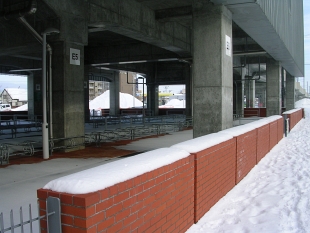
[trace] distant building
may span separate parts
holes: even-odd
[[[28,103],[28,96],[27,89],[13,88],[7,88],[3,90],[0,96],[1,102],[4,104],[9,104],[14,108],[21,106]]]
[[[121,93],[125,93],[130,94],[138,98],[139,98],[137,94],[138,90],[138,87],[136,83],[136,73],[128,72],[128,76],[127,77],[127,72],[122,72],[122,70],[119,74],[119,90]],[[109,82],[105,81],[101,81],[89,80],[89,99],[90,101],[94,99],[102,94],[106,91],[110,89],[109,84]]]
[[[99,96],[105,92],[107,90],[109,90],[109,82],[103,81],[99,81],[89,80],[89,100],[92,100],[98,96]]]
[[[127,93],[132,95],[135,96],[136,88],[136,84],[135,80],[136,76],[136,73],[128,72],[128,76],[127,77],[127,72],[121,71],[119,74],[119,78],[120,78],[119,82],[120,86],[120,92],[123,93]]]

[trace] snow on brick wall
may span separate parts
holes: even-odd
[[[188,157],[128,180],[89,194],[72,194],[57,192],[45,189],[38,190],[38,196],[41,209],[45,209],[44,203],[47,196],[52,196],[60,198],[61,202],[62,216],[62,225],[63,233],[82,232],[86,233],[95,232],[133,232],[138,229],[142,232],[185,232],[188,228],[194,224],[194,155]],[[41,219],[42,233],[46,232],[46,221]]]
[[[61,201],[62,215],[62,225],[63,233],[76,232],[80,233],[107,232],[131,232],[135,230],[142,232],[184,232],[202,217],[213,205],[246,176],[249,172],[283,137],[283,118],[279,116],[273,116],[244,126],[240,126],[227,130],[197,138],[171,146],[171,148],[159,149],[125,159],[114,164],[123,167],[124,177],[115,178],[116,173],[109,177],[110,172],[118,171],[113,169],[101,177],[102,171],[108,170],[100,167],[94,169],[100,173],[96,176],[95,183],[103,179],[114,179],[108,184],[101,184],[102,189],[83,194],[78,191],[81,186],[76,184],[76,177],[84,177],[85,173],[65,177],[63,180],[57,180],[46,186],[50,188],[39,189],[37,193],[42,215],[46,207],[45,201],[48,196],[58,197]],[[70,194],[65,191],[53,191],[49,189],[66,186],[71,182],[75,189],[74,194]],[[46,233],[46,220],[41,220],[42,233]],[[135,175],[130,174],[132,169],[136,170]],[[162,160],[166,162],[160,165],[157,161]],[[149,156],[153,158],[152,162],[148,161]],[[91,179],[86,177],[85,182]],[[129,164],[132,168],[127,170]],[[86,190],[91,190],[89,186]]]

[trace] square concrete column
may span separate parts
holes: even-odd
[[[114,75],[113,80],[110,84],[110,115],[119,115],[120,113],[120,85],[119,76],[119,72],[114,72]]]
[[[295,77],[291,75],[288,73],[286,73],[286,110],[290,110],[295,108]]]
[[[250,107],[253,108],[255,107],[256,98],[255,91],[255,80],[250,80],[249,83],[250,91],[249,89],[250,93],[249,93],[250,95]]]
[[[186,81],[185,85],[186,93],[185,92],[186,98],[186,106],[185,113],[187,117],[192,117],[192,79],[191,74],[192,76],[191,66],[187,66],[186,70],[185,83]]]
[[[246,68],[242,68],[241,71],[241,80],[235,82],[235,106],[236,112],[237,117],[242,116],[243,116],[244,112],[244,81],[246,72]]]
[[[258,99],[259,103],[259,107],[266,107],[266,83],[264,82],[257,82],[256,85],[256,96]]]
[[[52,84],[53,90],[52,95],[53,117],[53,138],[68,138],[80,136],[84,136],[84,46],[76,43],[59,41],[52,44],[53,50],[53,77]],[[73,50],[75,54],[78,50],[80,57],[79,64],[75,59],[73,63],[71,58]]]
[[[233,94],[232,39],[232,13],[224,6],[215,6],[210,3],[206,3],[206,1],[194,0],[193,3],[193,90],[193,117],[194,121],[193,136],[197,137],[219,131],[233,126]]]
[[[267,84],[266,90],[267,88],[266,95],[266,114],[268,118],[268,116],[277,115],[281,115],[281,67],[280,62],[276,61],[270,58],[266,64],[267,76],[266,78]]]
[[[28,116],[33,115],[35,114],[34,109],[34,105],[35,101],[34,99],[35,91],[34,76],[35,75],[32,74],[28,75],[27,79],[28,87]],[[38,115],[42,115],[40,114],[42,113],[38,114]]]
[[[248,79],[245,81],[245,85],[246,101],[246,107],[249,108],[254,108],[255,106],[255,80]]]
[[[149,84],[148,86],[147,84],[147,109],[152,111],[152,115],[157,116],[159,111],[158,108],[159,104],[158,91],[159,88],[158,85],[153,84]],[[148,82],[148,79],[147,80]]]

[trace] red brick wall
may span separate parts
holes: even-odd
[[[46,209],[45,201],[48,196],[59,197],[61,201],[62,215],[62,225],[63,233],[132,232],[184,232],[196,222],[221,198],[248,174],[253,167],[283,138],[283,118],[280,118],[252,130],[248,129],[242,133],[218,144],[202,150],[176,162],[102,190],[84,195],[77,195],[53,192],[49,190],[39,189],[38,196],[41,213]],[[42,233],[46,232],[46,221],[41,219]]]
[[[197,153],[194,153],[195,157],[195,223],[219,200],[229,191],[235,186],[236,152],[236,139],[234,138],[227,141],[211,147]]]
[[[125,232],[184,232],[194,224],[194,155],[190,156],[174,163],[144,174],[137,177],[97,192],[83,195],[77,195],[53,192],[49,190],[39,189],[38,194],[40,208],[44,211],[46,196],[52,196],[60,198],[61,202],[62,222],[62,227],[63,233],[74,233]],[[42,219],[42,233],[46,232],[46,222]]]
[[[277,139],[278,137],[278,142],[281,141],[282,137],[283,139],[284,133],[284,121],[283,116],[281,119],[280,117],[277,121],[278,135]]]
[[[270,146],[269,150],[271,150],[278,142],[278,121],[274,121],[269,124],[270,128],[269,126],[270,132]],[[282,133],[283,135],[283,130]]]
[[[264,125],[264,126],[257,128],[257,152],[256,163],[257,163],[269,152],[270,146],[270,133],[269,124]]]
[[[289,131],[291,131],[299,121],[303,118],[304,114],[303,109],[299,109],[294,112],[290,113],[283,113],[283,115],[286,115],[289,120]]]
[[[257,134],[256,130],[252,130],[248,132],[235,137],[237,141],[236,147],[237,145],[236,154],[236,184],[238,184],[250,171],[256,164],[256,153],[257,143],[256,134]]]

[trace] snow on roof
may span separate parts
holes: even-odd
[[[89,103],[89,109],[96,109],[94,110],[101,109],[109,109],[110,107],[110,91],[108,90],[102,94],[91,101]],[[143,103],[139,100],[133,96],[129,94],[120,92],[119,95],[120,101],[119,99],[120,104],[120,108],[124,108],[141,107],[143,106]]]
[[[12,111],[27,111],[28,109],[28,104],[25,104],[23,105],[13,109],[10,110]]]
[[[26,101],[28,100],[27,89],[15,88],[5,88],[4,91],[8,91],[7,92],[11,97],[12,99],[16,99],[20,101]]]
[[[175,162],[181,159],[188,157],[190,154],[186,151],[174,148],[161,148],[130,157],[119,160],[82,171],[59,178],[51,181],[44,186],[44,189],[48,189],[59,192],[64,192],[74,194],[83,194],[93,192],[104,189],[113,185],[130,179],[136,177],[145,173]]]

